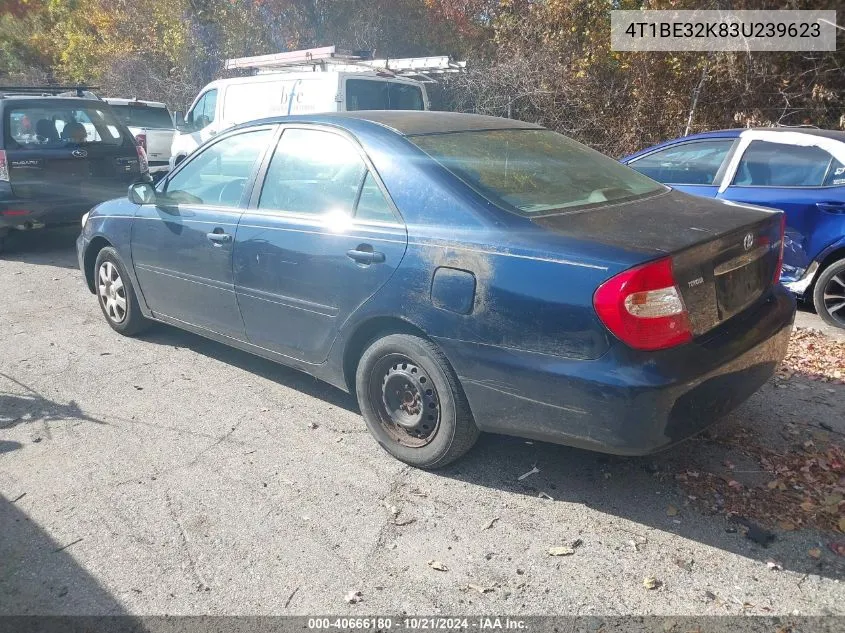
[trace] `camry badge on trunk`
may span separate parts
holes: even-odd
[[[744,238],[743,243],[745,250],[750,250],[754,244],[754,236],[752,233],[748,233]]]
[[[72,152],[72,156],[79,158],[83,158],[87,157],[88,153],[86,150],[77,149]]]

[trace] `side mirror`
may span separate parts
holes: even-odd
[[[140,205],[154,203],[156,199],[156,192],[152,184],[145,182],[140,182],[130,185],[128,191],[128,198],[132,203]]]
[[[179,130],[183,130],[186,126],[185,118],[181,111],[175,111],[173,117],[175,127]]]

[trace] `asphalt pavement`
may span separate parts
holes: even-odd
[[[620,458],[513,438],[485,436],[466,458],[446,470],[430,473],[411,469],[387,456],[368,435],[352,397],[300,373],[173,328],[158,326],[136,339],[124,338],[109,329],[75,265],[74,230],[21,236],[0,259],[0,614],[328,614],[769,614],[845,614],[844,560],[827,548],[834,535],[805,530],[779,532],[767,548],[744,537],[721,514],[700,512],[677,485],[673,475],[700,455],[703,445],[693,441],[651,458]],[[840,434],[845,432],[845,387],[809,384],[801,389],[766,387],[715,427],[718,432],[742,427],[764,434],[796,421],[824,422]],[[572,547],[572,554],[550,556],[554,547]],[[707,448],[716,463],[722,458],[716,444]],[[812,547],[821,549],[821,558],[806,555]],[[648,576],[657,580],[652,590],[643,585]]]

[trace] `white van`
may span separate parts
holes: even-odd
[[[258,75],[219,80],[210,83],[199,93],[184,118],[176,114],[179,131],[174,138],[171,153],[171,169],[201,144],[222,131],[239,123],[271,116],[359,110],[425,110],[429,108],[428,96],[422,82],[365,66],[350,64],[348,59],[332,57],[336,64],[317,63],[309,52],[308,63],[314,66],[311,70],[283,70],[284,60],[266,64]],[[241,60],[229,60],[228,68],[262,68],[260,60],[264,58],[287,58],[304,52],[295,52],[249,59],[242,65],[231,64]],[[342,62],[342,70],[337,70],[337,62]],[[303,67],[299,61],[296,66]]]

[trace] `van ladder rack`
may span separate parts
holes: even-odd
[[[369,71],[416,79],[425,83],[437,83],[431,76],[460,72],[466,69],[466,62],[455,62],[448,56],[436,56],[412,58],[392,58],[374,59],[372,51],[346,51],[338,49],[334,46],[325,47],[265,55],[230,59],[225,61],[225,69],[230,70],[255,70],[258,74],[310,70],[327,70],[330,65],[333,70],[354,72]]]

